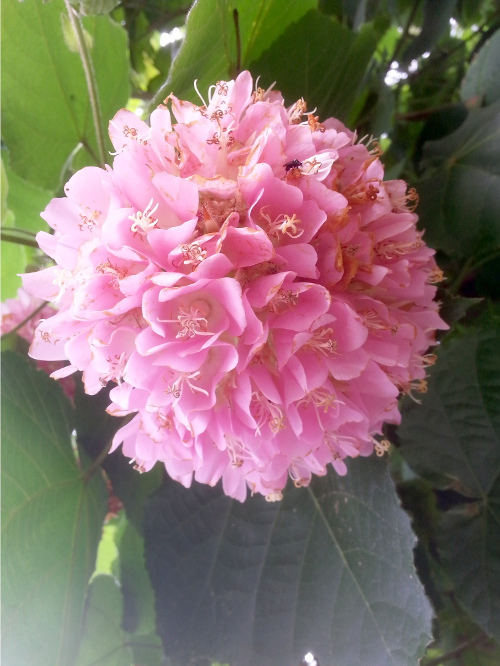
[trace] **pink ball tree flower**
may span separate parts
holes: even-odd
[[[25,287],[38,297],[57,300],[58,312],[38,325],[30,354],[48,361],[68,359],[70,364],[52,375],[60,378],[80,369],[87,393],[93,394],[112,381],[110,414],[135,416],[117,432],[114,441],[142,472],[161,460],[170,476],[188,487],[193,479],[214,486],[221,478],[225,493],[242,501],[250,490],[278,500],[289,476],[297,486],[308,485],[313,474],[324,475],[330,463],[339,475],[346,474],[345,458],[371,455],[384,422],[399,423],[398,396],[425,390],[426,367],[435,357],[427,353],[436,329],[446,329],[433,299],[441,274],[416,225],[415,194],[402,180],[385,182],[377,144],[364,145],[335,118],[320,123],[302,99],[287,109],[279,92],[254,89],[250,73],[243,72],[233,81],[212,85],[208,103],[197,105],[170,97],[152,113],[149,126],[130,111],[120,110],[110,124],[110,135],[116,151],[112,169],[84,168],[67,182],[64,198],[53,200],[42,215],[55,233],[38,233],[39,246],[56,261],[54,266],[24,277]]]

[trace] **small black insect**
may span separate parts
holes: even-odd
[[[297,159],[295,159],[290,161],[283,165],[285,168],[287,173],[292,169],[298,168],[302,166],[302,162],[301,162]]]

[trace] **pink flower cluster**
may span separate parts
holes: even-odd
[[[171,96],[152,113],[150,126],[124,109],[110,122],[110,135],[116,151],[112,169],[86,168],[75,174],[65,187],[66,198],[52,200],[43,215],[55,234],[39,233],[39,244],[57,265],[24,277],[26,287],[40,297],[57,301],[59,312],[39,325],[31,350],[34,358],[71,361],[56,377],[81,369],[88,394],[112,382],[110,414],[136,414],[113,439],[143,472],[161,460],[172,477],[188,487],[193,478],[212,486],[222,478],[225,493],[242,501],[248,489],[278,500],[289,476],[297,486],[309,484],[312,474],[324,475],[330,462],[339,474],[346,474],[345,458],[371,454],[384,422],[399,422],[398,394],[425,390],[425,368],[434,358],[426,353],[437,328],[446,328],[438,314],[433,283],[441,279],[431,251],[423,242],[411,204],[416,198],[403,181],[384,182],[377,144],[364,145],[336,119],[319,122],[302,99],[287,109],[279,92],[254,89],[251,76],[245,71],[234,81],[217,83],[209,92],[209,101],[198,106]]]

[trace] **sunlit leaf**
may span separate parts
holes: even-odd
[[[120,0],[71,0],[72,3],[82,15],[92,15],[105,14],[110,12],[119,4]]]
[[[0,298],[2,301],[16,296],[17,290],[22,285],[21,280],[16,274],[23,272],[26,265],[27,258],[26,247],[5,241],[1,241],[1,291]],[[10,183],[8,177],[6,168],[2,158],[1,167],[1,220],[2,228],[6,228],[13,227],[15,223],[15,216],[9,205],[8,196]]]
[[[174,62],[165,87],[165,93],[173,92],[180,98],[199,102],[192,84],[197,78],[199,91],[204,95],[210,85],[221,79],[226,80],[234,76],[237,62],[236,31],[233,12],[237,9],[241,47],[241,67],[245,69],[284,32],[288,25],[298,20],[309,10],[317,6],[317,0],[301,0],[297,3],[286,0],[275,0],[271,3],[267,0],[198,0],[188,15],[186,38]],[[260,73],[255,71],[256,76]]]
[[[65,12],[64,3],[60,0],[44,3],[32,0],[20,3],[16,0],[6,0],[2,4],[3,36],[2,51],[3,58],[2,134],[11,150],[11,166],[22,178],[48,189],[54,189],[60,184],[61,174],[72,153],[80,143],[91,157],[96,155],[95,133],[86,82],[79,54],[71,52],[65,43],[61,15]],[[126,103],[128,96],[128,77],[127,38],[124,29],[106,16],[85,18],[84,25],[93,42],[91,56],[97,79],[104,127],[117,110]]]
[[[261,496],[250,497],[242,504],[227,497],[219,490],[196,484],[189,491],[169,479],[152,498],[146,516],[146,559],[156,593],[158,628],[167,656],[176,664],[195,663],[200,656],[235,666],[287,666],[298,663],[311,651],[321,664],[387,666],[415,664],[429,638],[431,610],[414,572],[412,554],[414,539],[407,516],[401,511],[384,462],[364,459],[351,461],[347,476],[340,478],[335,474],[315,479],[309,489],[288,488],[281,503],[269,503]]]
[[[45,208],[54,195],[52,191],[41,188],[21,178],[6,163],[6,170],[9,182],[8,201],[9,208],[13,211],[15,218],[15,227],[36,233],[41,230],[49,230],[47,223],[39,215]]]
[[[261,85],[265,87],[277,81],[276,88],[280,90],[289,104],[302,97],[306,100],[309,109],[317,108],[317,112],[321,119],[331,115],[346,120],[358,94],[361,82],[377,45],[378,35],[371,25],[365,25],[359,33],[355,33],[318,11],[310,11],[299,21],[290,25],[274,44],[251,66],[255,75],[262,75]]]
[[[34,369],[26,359],[7,351],[2,357],[2,592],[3,599],[2,638],[2,656],[6,664],[36,664],[40,666],[67,666],[73,662],[77,647],[88,581],[93,569],[106,503],[104,484],[99,474],[86,483],[71,448],[71,434],[74,417],[72,409],[60,386],[43,372]]]
[[[130,632],[144,634],[155,632],[155,619],[154,596],[150,579],[145,567],[144,552],[144,539],[129,521],[119,542],[120,568],[120,579],[124,602],[123,628]]]
[[[125,633],[120,626],[123,608],[122,595],[121,590],[112,576],[101,574],[94,578],[90,587],[85,609],[85,617],[81,647],[76,666],[88,666],[100,664],[107,666],[133,666],[139,663],[143,666],[160,666],[162,654],[159,639],[153,636],[136,636]],[[142,653],[140,662],[135,660],[135,649],[140,649]]]
[[[16,297],[17,291],[22,285],[22,281],[18,274],[24,272],[27,261],[26,247],[18,244],[2,241],[1,244],[1,293],[0,300],[4,301],[7,299]]]

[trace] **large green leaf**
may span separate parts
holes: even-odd
[[[450,510],[443,515],[440,525],[440,534],[438,542],[443,566],[449,573],[454,583],[457,597],[474,621],[499,642],[500,640],[500,478],[497,476],[495,483],[485,496],[476,502],[464,504]]]
[[[0,300],[3,301],[10,298],[15,298],[18,290],[22,285],[22,281],[18,274],[25,271],[27,260],[26,248],[24,246],[2,240],[1,245],[1,293]]]
[[[467,258],[500,246],[500,101],[485,108],[471,111],[457,130],[440,140],[427,142],[424,146],[424,161],[429,168],[418,186],[420,198],[419,213],[422,227],[426,229],[426,241],[434,247],[443,250],[446,254],[459,258]]]
[[[415,540],[406,515],[400,508],[384,462],[374,459],[352,460],[346,478],[335,475],[315,479],[309,489],[288,488],[281,503],[267,503],[262,496],[254,496],[241,503],[227,498],[220,489],[194,484],[189,491],[169,479],[151,499],[146,517],[146,560],[156,594],[158,630],[167,656],[176,664],[194,663],[201,657],[238,666],[287,666],[298,663],[311,651],[321,664],[387,666],[415,664],[429,639],[431,611],[414,571],[412,553]]]
[[[401,58],[401,63],[403,67],[407,67],[413,59],[420,57],[424,52],[432,50],[439,38],[449,30],[449,22],[454,12],[457,0],[441,0],[437,3],[436,0],[425,0],[423,24],[420,31],[407,48]]]
[[[24,246],[14,244],[6,241],[1,241],[1,289],[0,300],[4,300],[15,297],[18,289],[21,285],[21,279],[17,277],[17,273],[23,272],[26,266],[27,254]],[[15,216],[9,205],[8,197],[10,184],[6,168],[2,158],[1,165],[1,220],[2,228],[6,229],[14,226],[15,222]]]
[[[84,480],[71,446],[71,435],[74,417],[72,409],[61,388],[43,372],[34,369],[27,359],[7,351],[2,357],[2,572],[3,618],[2,662],[7,666],[32,663],[38,666],[68,666],[73,663],[78,642],[87,585],[95,563],[96,552],[106,507],[105,486],[99,474],[88,482]]]
[[[310,11],[297,22],[290,25],[287,29],[261,57],[252,64],[252,71],[257,75],[262,75],[262,86],[265,87],[276,81],[276,88],[280,90],[289,104],[304,96],[310,110],[316,107],[321,118],[330,115],[346,120],[359,92],[360,86],[378,42],[379,36],[373,27],[366,23],[359,33],[355,33],[318,11]]]
[[[42,187],[53,190],[59,185],[62,172],[71,154],[80,143],[95,156],[96,150],[95,133],[86,82],[79,54],[69,50],[64,38],[62,16],[65,12],[63,0],[52,0],[49,4],[31,0],[22,3],[15,0],[5,0],[2,4],[3,38],[2,42],[3,74],[2,115],[4,140],[11,149],[11,166],[22,177]],[[106,16],[85,18],[84,25],[93,45],[90,51],[96,75],[104,125],[128,99],[128,75],[127,38],[124,29]]]
[[[119,543],[119,559],[121,588],[123,593],[124,609],[122,627],[130,632],[144,634],[155,632],[155,620],[154,597],[150,579],[145,567],[144,552],[144,539],[129,521],[126,526]]]
[[[143,666],[160,666],[162,654],[160,643],[158,638],[154,636],[139,636],[126,633],[120,626],[123,608],[122,595],[121,590],[112,576],[101,574],[94,578],[90,587],[86,604],[82,640],[78,657],[77,666],[95,666],[99,664],[106,666],[132,666],[139,663]],[[136,652],[140,652],[140,659],[136,661]]]
[[[474,621],[498,640],[500,636],[500,324],[494,320],[482,329],[475,329],[451,341],[439,351],[439,359],[429,381],[429,391],[423,397],[421,406],[407,401],[402,424],[399,430],[403,454],[413,468],[425,477],[442,480],[440,485],[450,485],[463,495],[463,502],[442,516],[439,538],[446,570],[454,582],[457,596]]]
[[[9,183],[8,197],[7,199],[9,207],[13,212],[15,217],[15,227],[35,233],[41,230],[50,230],[47,224],[39,215],[45,208],[54,195],[54,192],[39,187],[21,178],[6,163],[5,167]]]
[[[466,101],[472,99],[477,98],[478,101],[487,105],[500,99],[500,78],[498,75],[498,64],[500,61],[500,30],[497,30],[481,49],[470,66],[464,79],[460,92],[462,100]]]
[[[110,12],[119,4],[120,0],[70,0],[71,2],[78,10],[83,15],[90,15],[105,14]]]
[[[171,91],[180,98],[199,102],[192,84],[197,78],[199,91],[205,96],[208,87],[219,79],[225,80],[234,76],[237,59],[236,32],[233,12],[237,9],[241,47],[241,65],[243,69],[248,68],[253,61],[280,36],[289,24],[300,19],[309,10],[318,6],[318,0],[303,0],[291,2],[287,0],[213,0],[198,0],[189,13],[186,28],[186,37],[172,67],[164,90],[166,95]]]

